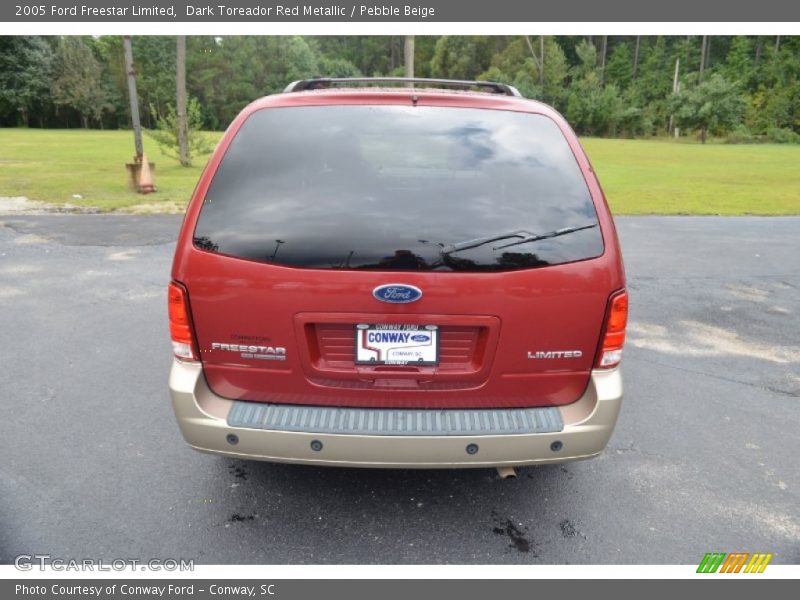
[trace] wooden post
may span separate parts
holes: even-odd
[[[149,162],[144,156],[137,90],[135,76],[135,68],[133,60],[131,40],[130,36],[123,36],[123,45],[133,131],[134,131],[135,153],[133,162],[125,164],[128,175],[129,186],[141,193],[150,193],[156,190],[153,178],[154,164]],[[142,170],[145,176],[143,183]],[[146,166],[142,164],[147,161]]]
[[[134,131],[135,152],[136,154],[135,158],[137,162],[141,162],[143,153],[143,149],[138,101],[138,96],[137,92],[131,42],[131,36],[123,36],[123,41],[130,107],[133,131]]]
[[[186,92],[186,37],[181,35],[177,36],[176,67],[176,102],[177,106],[176,111],[177,114],[179,157],[180,164],[185,167],[191,166],[188,147],[187,97]]]
[[[679,64],[680,60],[678,56],[676,59],[674,75],[673,82],[673,94],[677,95],[679,92]],[[674,116],[670,114],[668,128],[669,132],[674,133],[675,137],[678,138],[678,128],[674,126]]]
[[[540,57],[539,80],[540,86],[542,89],[542,93],[544,96],[544,36],[540,34],[539,38],[540,46]]]
[[[680,134],[680,128],[676,126],[674,128],[674,135],[675,139],[678,139]],[[680,93],[681,84],[679,80],[677,83],[676,90],[676,94]]]
[[[703,81],[703,77],[706,64],[707,42],[708,36],[702,36],[701,51],[700,63],[698,83],[700,83]]]
[[[605,72],[606,66],[607,46],[608,36],[603,35],[601,55],[600,62],[601,60],[600,69],[600,83],[602,87],[605,83]]]
[[[415,40],[413,35],[406,35],[404,41],[404,61],[405,77],[410,78],[414,78],[415,67],[414,64]]]

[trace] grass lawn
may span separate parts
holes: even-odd
[[[700,144],[662,140],[617,140],[584,138],[583,143],[598,173],[615,214],[760,214],[765,215],[800,214],[800,146]],[[59,204],[66,203],[105,210],[130,209],[143,204],[148,212],[180,212],[188,200],[208,156],[197,157],[193,168],[181,168],[175,159],[162,154],[155,143],[146,136],[144,142],[147,155],[156,165],[157,193],[145,197],[127,190],[124,163],[133,156],[133,137],[131,131],[0,129],[0,196],[24,196],[30,199]],[[208,132],[208,137],[215,142],[221,134]]]
[[[800,214],[800,145],[744,145],[684,143],[667,140],[627,140],[583,138],[582,143],[595,168],[613,211],[617,214],[666,214],[775,215]]]
[[[126,162],[130,162],[135,152],[132,131],[64,130],[17,129],[0,129],[0,196],[24,196],[29,199],[59,204],[65,203],[108,210],[131,207],[146,202],[155,212],[164,211],[171,212],[182,211],[188,201],[208,156],[199,157],[194,160],[195,166],[183,169],[176,160],[161,153],[156,143],[144,134],[143,143],[148,159],[156,164],[155,175],[157,193],[144,196],[134,193],[127,188]],[[215,143],[222,134],[208,133]],[[76,194],[83,198],[72,198]]]

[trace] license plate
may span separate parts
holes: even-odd
[[[434,365],[438,363],[438,328],[432,325],[386,324],[359,324],[355,328],[356,364],[386,365]]]

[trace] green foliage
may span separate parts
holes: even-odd
[[[785,144],[800,144],[800,134],[788,128],[769,127],[763,135],[754,134],[748,127],[740,123],[727,135],[726,142],[733,144],[760,143]]]
[[[478,75],[489,67],[492,56],[490,39],[486,36],[441,36],[437,42],[431,64],[431,76],[436,77],[458,79],[476,79]]]
[[[732,40],[729,53],[723,66],[722,71],[727,79],[738,83],[744,87],[751,83],[754,75],[754,63],[755,57],[753,47],[750,38],[743,36],[737,36]]]
[[[795,84],[783,87],[778,86],[767,89],[762,87],[752,94],[746,97],[746,106],[744,119],[749,128],[760,134],[765,134],[770,129],[797,128],[798,122],[798,110],[800,110],[800,85]]]
[[[597,50],[595,46],[586,40],[583,40],[576,46],[575,51],[579,62],[572,68],[573,76],[577,79],[585,79],[591,75],[596,74],[597,66]]]
[[[315,49],[322,57],[345,60],[354,65],[359,72],[367,76],[380,75],[385,75],[402,64],[402,48],[398,47],[401,42],[398,36],[317,36],[309,39],[314,43]],[[420,45],[418,37],[416,42],[416,52],[419,56]],[[321,69],[319,75],[328,75],[325,71]]]
[[[622,104],[623,108],[616,114],[616,133],[628,137],[646,136],[652,134],[653,130],[653,122],[651,112],[646,109],[640,108],[630,103],[626,103],[623,98]]]
[[[132,48],[137,78],[137,86],[142,122],[146,127],[156,127],[155,120],[159,114],[165,113],[168,105],[175,103],[176,86],[175,82],[176,72],[176,45],[174,37],[158,36],[132,36]]]
[[[700,84],[673,96],[670,102],[670,106],[674,113],[678,126],[699,131],[701,141],[705,143],[708,133],[723,134],[739,123],[744,109],[744,101],[735,83],[731,83],[719,74],[715,74]]]
[[[738,141],[746,139],[740,123],[759,141],[771,132],[780,139],[790,139],[780,129],[800,133],[800,36],[763,36],[706,36],[710,51],[702,78],[709,82],[717,75],[732,86],[726,89],[737,98],[731,105],[725,100],[719,111],[690,103],[696,99],[703,36],[639,36],[638,61],[634,57],[638,39],[633,36],[415,36],[415,76],[496,80],[514,85],[527,97],[542,100],[569,116],[578,133],[631,136],[666,135],[670,120],[704,135],[733,133]],[[187,91],[199,101],[204,129],[223,130],[244,106],[260,96],[281,91],[292,80],[316,76],[404,75],[403,36],[187,36]],[[117,36],[83,37],[8,36],[0,38],[0,126],[77,127],[130,127],[130,118],[121,38]],[[167,115],[167,107],[175,102],[175,39],[168,36],[133,36],[133,48],[142,121],[146,127],[155,128],[157,115]],[[681,100],[671,97],[676,59],[680,61]],[[606,63],[603,69],[599,57],[604,38],[607,42]]]
[[[565,95],[565,82],[568,76],[569,71],[569,67],[565,53],[555,37],[545,35],[544,42],[544,100],[559,108]]]
[[[744,124],[739,124],[729,132],[726,139],[727,143],[734,144],[745,144],[756,143],[761,141],[758,135],[753,134],[751,130]]]
[[[322,56],[319,60],[318,71],[321,76],[334,77],[359,77],[363,76],[360,70],[352,63],[346,59],[338,58],[330,58]]]
[[[630,45],[626,42],[622,42],[611,51],[606,68],[605,81],[616,85],[621,89],[626,89],[631,83],[633,76],[633,54]]]
[[[90,47],[79,37],[61,37],[56,48],[54,64],[54,76],[51,89],[53,101],[57,105],[71,108],[79,113],[84,128],[88,127],[90,117],[98,121],[102,114],[109,106],[109,94],[107,88],[103,85],[102,66],[95,57]]]
[[[320,74],[316,56],[307,40],[299,36],[233,36],[221,38],[187,38],[187,88],[190,94],[198,98],[203,109],[205,126],[214,130],[226,127],[241,109],[250,102],[262,96],[281,91],[292,81],[315,76]],[[174,97],[174,74],[172,82]]]
[[[618,87],[612,83],[605,85],[601,83],[597,62],[596,48],[587,41],[583,41],[576,48],[576,53],[580,62],[572,69],[572,82],[567,100],[566,116],[574,128],[589,135],[617,135],[620,124],[629,133],[644,129],[643,111],[632,103],[626,106]]]
[[[437,40],[436,36],[415,36],[415,75],[418,77],[431,77],[431,64],[434,53]]]
[[[517,37],[508,43],[503,51],[494,55],[490,67],[477,77],[481,79],[510,83],[516,87],[523,96],[542,100],[557,107],[561,104],[564,93],[563,83],[568,74],[568,65],[563,51],[553,37],[547,36],[542,40],[538,37]],[[543,74],[539,73],[540,56],[542,41],[544,46]]]
[[[522,95],[528,98],[540,98],[543,90],[538,86],[539,72],[536,62],[532,55],[527,43],[523,37],[519,37],[508,44],[504,50],[492,58],[491,67],[476,77],[491,81],[500,81],[513,84],[517,87]]]
[[[281,49],[285,52],[284,56],[285,64],[281,65],[285,70],[286,77],[289,81],[293,81],[311,77],[315,75],[317,71],[317,64],[315,55],[311,50],[307,42],[301,36],[295,36],[288,39],[287,43]]]
[[[18,111],[24,125],[28,126],[30,114],[34,111],[41,110],[49,99],[53,62],[53,53],[50,47],[40,36],[2,36],[0,40],[0,109],[13,113]]]
[[[149,108],[155,116],[156,129],[146,131],[151,138],[155,140],[162,152],[166,155],[180,160],[178,136],[178,117],[174,105],[167,105],[165,112],[161,115],[153,105]],[[193,158],[200,155],[209,153],[213,147],[211,143],[200,131],[203,122],[200,104],[196,98],[189,98],[187,102],[188,148],[189,167]]]
[[[618,126],[623,116],[630,122],[639,114],[630,112],[623,115],[625,110],[617,87],[612,84],[604,87],[599,84],[597,73],[590,73],[571,87],[571,91],[568,100],[566,115],[573,127],[590,135],[616,135]]]
[[[768,129],[766,135],[768,141],[773,143],[784,144],[790,143],[795,144],[800,143],[800,134],[799,134],[788,128],[780,128],[774,127]]]
[[[658,36],[654,43],[647,38],[643,38],[639,68],[635,85],[642,105],[646,105],[654,103],[661,103],[659,112],[665,122],[667,116],[664,105],[664,101],[671,94],[674,69],[674,58],[668,55],[666,37]],[[685,64],[684,70],[688,69]]]

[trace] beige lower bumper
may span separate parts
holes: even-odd
[[[228,414],[234,402],[215,395],[208,387],[200,365],[175,360],[172,366],[169,383],[173,406],[182,434],[188,443],[197,450],[246,459],[334,466],[391,468],[449,468],[515,466],[562,462],[587,458],[597,455],[604,449],[616,423],[623,396],[620,370],[594,371],[584,396],[574,403],[560,408],[564,429],[555,433],[465,436],[410,436],[364,435],[294,432],[230,427],[227,422]],[[479,450],[474,454],[467,454],[466,446],[477,443]],[[312,451],[311,441],[322,441],[322,450]],[[239,441],[234,446],[228,442],[228,434],[235,434]],[[550,447],[555,442],[562,442],[558,451]]]

